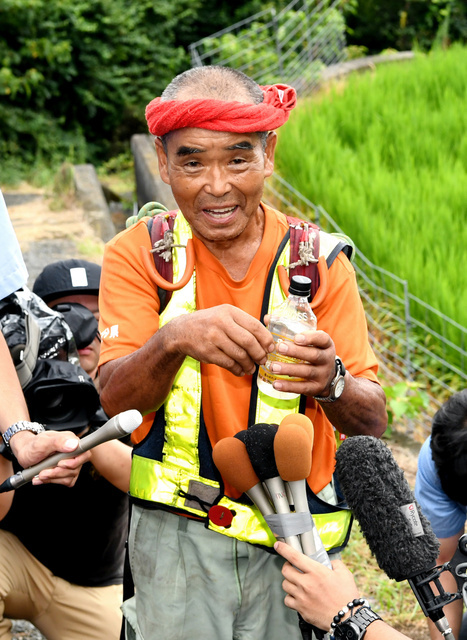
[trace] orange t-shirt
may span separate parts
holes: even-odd
[[[102,336],[100,365],[133,352],[145,344],[158,328],[159,301],[156,289],[143,268],[140,256],[140,246],[151,248],[150,238],[145,221],[140,221],[111,240],[106,246],[100,288],[100,325]],[[194,237],[197,309],[203,309],[225,304],[235,305],[259,320],[267,275],[276,254],[277,249],[288,228],[285,216],[263,205],[265,212],[265,223],[263,239],[242,281],[234,281],[220,262],[214,257],[200,240]],[[329,334],[335,343],[336,351],[352,375],[376,381],[377,362],[368,342],[366,320],[356,284],[355,271],[345,256],[340,253],[329,270],[329,293],[315,311],[319,328]],[[251,376],[237,377],[219,366],[201,363],[203,413],[207,430],[212,446],[219,440],[248,427],[248,416]],[[314,426],[313,464],[309,484],[316,494],[330,481],[334,467],[335,442],[334,431],[319,403],[309,397],[306,412]],[[139,431],[139,442],[152,424],[155,414],[147,414]]]

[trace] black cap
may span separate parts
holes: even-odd
[[[291,279],[289,289],[289,294],[294,295],[305,297],[309,297],[311,290],[311,279],[305,276],[299,276],[293,276]]]
[[[101,268],[98,264],[80,259],[69,259],[52,263],[46,266],[36,279],[33,286],[33,292],[46,302],[68,295],[81,294],[98,295],[100,282]]]

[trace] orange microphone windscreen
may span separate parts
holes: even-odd
[[[309,476],[311,469],[311,460],[312,460],[310,439],[306,430],[301,426],[297,424],[285,424],[281,423],[276,434],[274,441],[274,452],[277,468],[282,479],[287,482],[292,482],[305,479]]]
[[[298,425],[302,427],[306,430],[309,435],[311,443],[311,447],[313,447],[314,435],[314,427],[312,422],[310,418],[304,414],[296,413],[291,413],[284,417],[280,424],[280,425],[293,424]]]
[[[246,446],[241,440],[234,437],[226,437],[216,443],[213,449],[213,460],[225,481],[241,493],[245,493],[260,482],[254,471],[247,452]]]

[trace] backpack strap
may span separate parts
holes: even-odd
[[[39,325],[30,313],[25,313],[25,326],[26,344],[20,362],[16,366],[16,371],[22,388],[24,389],[31,380],[36,364],[38,356],[41,334],[41,330]]]
[[[314,297],[319,287],[320,279],[318,268],[319,247],[320,247],[319,227],[313,223],[303,221],[297,218],[290,216],[286,216],[290,232],[290,263],[288,269],[290,279],[295,275],[301,275],[306,276],[311,279],[311,290],[310,301]]]
[[[166,211],[164,212],[158,212],[149,220],[147,225],[151,240],[153,258],[156,269],[161,276],[169,282],[173,282],[173,271],[172,252],[171,247],[173,243],[173,229],[177,211]],[[159,315],[164,310],[170,300],[172,295],[172,291],[168,291],[159,286],[157,286],[160,303]]]

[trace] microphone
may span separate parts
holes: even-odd
[[[274,440],[276,433],[276,428],[266,423],[259,423],[249,427],[246,432],[245,441],[247,452],[254,470],[258,477],[266,486],[269,492],[277,514],[290,514],[291,512],[285,486],[277,468],[274,456]],[[302,551],[300,540],[297,535],[284,535],[285,542],[301,553]]]
[[[240,438],[232,437],[226,437],[216,443],[212,451],[213,461],[224,479],[238,491],[247,495],[257,507],[263,516],[273,515],[274,511],[262,487],[261,483],[252,466],[244,443]]]
[[[310,418],[304,414],[296,413],[291,413],[284,417],[280,424],[282,426],[288,424],[293,424],[301,426],[308,433],[310,440],[310,445],[312,450],[314,439],[314,426]]]
[[[362,532],[379,566],[389,577],[397,581],[408,580],[425,616],[429,616],[444,637],[455,640],[442,607],[461,596],[446,593],[438,579],[442,569],[436,568],[436,563],[439,553],[439,542],[434,533],[429,522],[423,514],[401,470],[388,447],[380,440],[371,436],[353,436],[343,441],[336,454],[336,472],[345,498],[359,523]],[[430,582],[435,584],[438,595],[433,592]]]
[[[74,457],[89,450],[94,447],[111,440],[120,438],[133,432],[141,423],[143,418],[139,411],[133,409],[118,414],[109,420],[101,427],[92,433],[80,439],[77,448],[71,452],[59,452],[43,460],[39,463],[21,471],[11,476],[0,485],[0,493],[16,489],[31,481],[37,475],[43,470],[55,467],[60,460]]]
[[[306,490],[306,478],[310,475],[312,458],[311,451],[311,445],[308,433],[300,426],[289,422],[284,424],[281,422],[275,436],[273,445],[276,465],[280,476],[290,487],[296,512],[309,513],[309,508]],[[312,530],[299,535],[303,551],[306,555],[311,556],[317,552]]]

